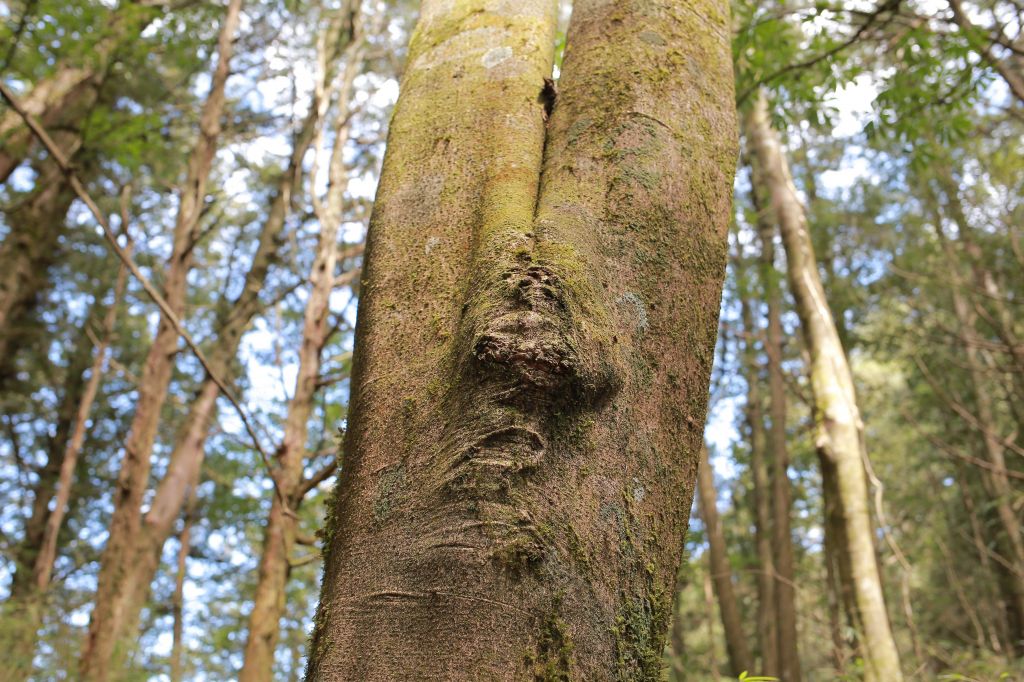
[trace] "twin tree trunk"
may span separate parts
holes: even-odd
[[[390,680],[402,674],[428,679],[658,679],[703,429],[722,280],[736,147],[728,4],[711,0],[685,6],[665,0],[581,0],[575,3],[557,101],[548,117],[557,3],[552,0],[425,0],[411,45],[371,226],[363,277],[345,468],[328,520],[324,582],[307,672],[308,679]]]
[[[837,506],[843,535],[839,548],[850,574],[844,583],[852,586],[852,594],[865,667],[865,679],[871,682],[899,682],[902,678],[898,655],[887,613],[875,549],[874,532],[868,506],[868,492],[862,422],[856,400],[852,374],[825,297],[811,244],[805,211],[797,195],[779,139],[769,122],[767,98],[761,93],[745,120],[745,129],[757,169],[757,177],[763,182],[780,229],[786,253],[788,276],[810,361],[810,376],[814,402],[815,444],[822,462],[823,478],[832,478],[833,488],[826,479],[826,497]]]

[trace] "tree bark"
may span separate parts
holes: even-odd
[[[557,3],[551,1],[425,0],[412,42],[371,224],[363,273],[345,467],[327,525],[325,575],[306,678],[387,680],[402,672],[426,679],[523,679],[532,675],[566,679],[658,679],[680,549],[693,491],[717,321],[736,145],[727,5],[716,0],[683,7],[668,1],[576,2],[557,99],[545,79],[551,72]]]
[[[344,152],[349,137],[350,105],[352,85],[363,64],[364,43],[356,6],[350,6],[349,11],[342,11],[353,23],[346,29],[351,38],[344,57],[345,69],[338,98],[341,103],[328,170],[327,199],[320,208],[320,233],[316,254],[309,277],[310,290],[304,313],[302,342],[299,351],[299,364],[293,394],[288,406],[284,435],[277,451],[279,466],[277,481],[283,495],[274,496],[267,521],[252,610],[249,616],[243,666],[239,675],[240,682],[268,682],[273,679],[274,655],[280,632],[280,621],[285,609],[285,599],[291,553],[296,543],[297,518],[286,513],[281,498],[287,501],[289,508],[296,509],[302,502],[303,465],[308,454],[307,445],[309,423],[320,377],[322,354],[331,334],[329,322],[330,296],[336,285],[336,272],[339,256],[338,235],[343,219],[344,193],[348,183]]]
[[[718,515],[713,473],[706,448],[701,450],[701,459],[698,472],[698,484],[700,515],[707,531],[709,548],[709,568],[722,622],[732,675],[737,677],[745,672],[753,672],[753,662],[742,626],[743,618],[733,589],[731,565],[728,556],[725,538]]]
[[[107,542],[102,555],[98,585],[87,638],[79,664],[79,675],[84,680],[105,680],[120,666],[132,639],[131,635],[138,614],[129,614],[124,601],[127,596],[136,596],[131,573],[140,570],[134,558],[143,545],[141,538],[145,532],[140,511],[148,484],[153,446],[172,373],[179,338],[170,320],[162,315],[154,339],[147,355],[139,385],[139,392],[114,495],[114,509]],[[190,154],[185,181],[181,189],[173,237],[172,253],[165,270],[163,296],[179,319],[185,308],[187,278],[193,259],[193,248],[198,238],[199,220],[220,132],[235,31],[239,20],[242,0],[230,0],[218,39],[217,59],[210,90],[201,112],[199,136]]]
[[[122,616],[122,628],[127,638],[138,630],[139,617],[149,597],[151,584],[158,571],[164,545],[173,533],[175,523],[185,503],[198,486],[205,455],[205,444],[216,414],[216,404],[220,391],[215,381],[208,375],[201,384],[184,419],[168,461],[167,471],[158,483],[148,512],[143,516],[140,508],[135,511],[142,519],[121,577],[119,592],[113,597]],[[302,160],[314,136],[321,114],[318,104],[315,100],[296,137],[288,167],[281,175],[259,237],[258,245],[239,296],[228,304],[216,327],[216,342],[207,355],[214,374],[229,381],[233,375],[233,363],[243,335],[263,307],[260,296],[269,271],[278,260],[281,237],[292,202],[291,198],[302,178]]]
[[[814,401],[816,445],[824,465],[834,465],[838,508],[845,531],[844,544],[839,548],[848,558],[863,647],[866,679],[872,682],[897,682],[902,680],[898,653],[888,617],[875,550],[873,526],[869,511],[862,422],[857,405],[852,375],[824,294],[808,232],[805,211],[796,193],[781,145],[769,122],[767,99],[762,92],[746,118],[745,128],[758,168],[758,175],[765,184],[780,228],[787,257],[787,270],[805,343],[811,360],[810,373]]]

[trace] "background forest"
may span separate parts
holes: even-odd
[[[325,500],[340,474],[363,243],[417,3],[400,0],[0,0],[0,498],[0,677],[7,679],[287,680],[301,678],[320,582]],[[854,380],[867,453],[868,505],[893,637],[908,679],[1024,680],[1024,228],[1024,5],[1018,0],[909,0],[765,3],[736,0],[732,6],[734,64],[742,137],[708,425],[709,466],[703,466],[664,664],[667,679],[716,680],[748,672],[811,680],[863,679],[862,625],[849,620],[852,576],[835,544],[837,484],[823,457],[814,401],[823,371],[809,353],[792,282],[816,270]],[[813,243],[812,260],[786,258],[786,221],[804,221]]]

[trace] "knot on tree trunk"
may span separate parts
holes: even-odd
[[[529,413],[549,411],[552,406],[569,409],[592,409],[603,403],[621,387],[621,378],[609,358],[609,353],[577,323],[576,311],[581,308],[580,295],[550,266],[533,262],[531,254],[520,254],[515,265],[501,274],[499,281],[478,294],[483,301],[497,299],[498,305],[490,304],[473,325],[480,331],[473,337],[470,369],[482,382],[481,388],[498,402],[517,405]]]

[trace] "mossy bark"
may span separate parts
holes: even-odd
[[[673,587],[696,473],[723,272],[736,143],[727,5],[720,2],[576,2],[556,104],[547,117],[556,7],[552,0],[426,0],[412,43],[368,239],[360,309],[345,468],[328,523],[324,582],[307,679],[659,679]]]
[[[702,450],[698,478],[698,486],[700,514],[708,536],[709,568],[723,628],[732,676],[753,672],[753,661],[743,629],[743,619],[733,587],[732,571],[723,530],[718,515],[713,472],[706,449]]]
[[[769,124],[767,96],[761,93],[745,120],[745,130],[758,170],[757,175],[764,184],[779,226],[787,258],[787,272],[810,361],[810,376],[813,395],[816,445],[825,470],[834,467],[837,506],[845,533],[839,548],[849,565],[849,576],[860,632],[866,679],[870,682],[897,682],[902,679],[898,653],[888,617],[875,550],[873,526],[868,507],[868,492],[862,422],[856,400],[852,374],[826,300],[809,235],[805,210],[796,193],[785,156],[776,133]]]

